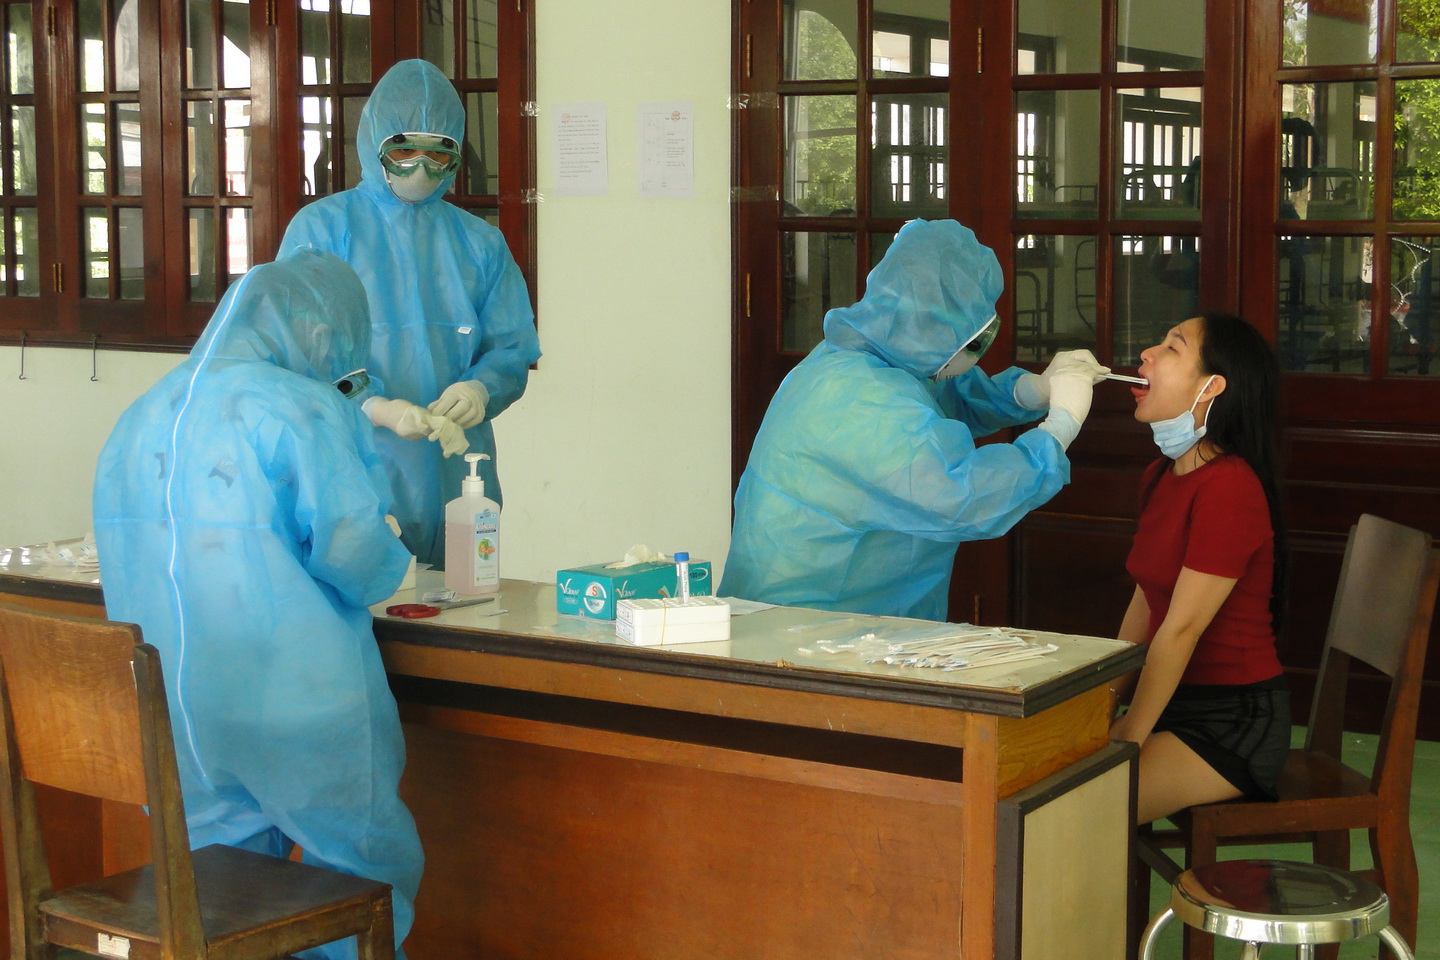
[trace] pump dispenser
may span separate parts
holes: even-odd
[[[461,496],[446,505],[445,586],[460,595],[472,596],[496,592],[498,588],[499,505],[484,495],[484,479],[478,475],[478,461],[490,457],[482,453],[466,453],[465,458],[471,473],[462,480]]]

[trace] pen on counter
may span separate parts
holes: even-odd
[[[1103,374],[1104,379],[1112,380],[1136,384],[1144,386],[1148,386],[1148,381],[1143,378],[1129,376],[1111,373]]]

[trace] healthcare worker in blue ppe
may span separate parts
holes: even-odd
[[[442,199],[458,169],[466,122],[463,105],[449,79],[424,60],[406,60],[390,68],[375,87],[360,116],[357,143],[362,172],[360,186],[313,202],[299,211],[286,230],[280,253],[311,246],[340,256],[358,272],[368,292],[373,333],[369,372],[384,382],[384,395],[368,400],[364,410],[378,429],[376,443],[386,463],[404,542],[421,562],[444,566],[443,504],[459,496],[466,465],[460,457],[444,458],[442,445],[429,442],[425,413],[442,415],[465,429],[470,449],[491,456],[480,462],[487,496],[502,502],[491,421],[524,393],[530,366],[541,356],[526,286],[500,232],[480,218]]]
[[[950,575],[958,542],[1002,536],[1028,511],[1048,501],[1070,479],[1066,451],[1088,413],[1093,385],[1106,371],[1087,350],[1058,354],[1043,375],[1012,368],[993,378],[974,365],[999,330],[995,304],[1004,284],[996,256],[961,224],[949,220],[908,222],[870,275],[861,302],[826,314],[823,341],[785,378],[768,409],[736,492],[734,529],[720,593],[771,603],[871,614],[945,620]],[[1011,442],[977,447],[974,438],[1044,417],[1042,424]]]
[[[138,623],[161,654],[170,699],[190,841],[195,848],[218,842],[285,857],[298,842],[307,861],[392,885],[397,944],[410,928],[424,858],[416,827],[398,792],[405,754],[400,722],[375,640],[368,606],[391,597],[406,573],[410,556],[385,522],[391,499],[369,421],[361,411],[370,333],[365,291],[350,267],[328,253],[301,251],[251,270],[228,290],[189,357],[125,410],[100,455],[94,487],[95,528],[107,613],[114,619]],[[318,948],[321,957],[354,957],[354,940]]]

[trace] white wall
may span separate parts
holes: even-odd
[[[617,558],[635,541],[667,552],[687,548],[695,558],[723,562],[729,536],[730,416],[729,56],[729,0],[688,0],[683,6],[660,0],[542,0],[537,5],[537,89],[540,180],[538,291],[542,358],[524,397],[495,422],[505,497],[503,575],[549,580],[560,567]],[[104,441],[123,408],[183,358],[177,354],[99,353],[99,383],[91,383],[89,349],[27,349],[25,381],[19,381],[19,349],[0,347],[0,547],[87,532],[94,463]],[[637,105],[665,101],[693,101],[696,156],[694,199],[641,200],[637,180]],[[571,199],[553,197],[553,103],[603,102],[608,106],[609,195]]]

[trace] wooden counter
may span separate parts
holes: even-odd
[[[376,630],[405,723],[409,755],[404,790],[426,846],[427,864],[407,951],[413,960],[459,957],[634,958],[1115,958],[1132,949],[1125,916],[1134,748],[1108,745],[1108,679],[1140,665],[1141,651],[1113,640],[1036,634],[1061,649],[1040,661],[951,673],[867,664],[854,653],[820,653],[815,641],[902,628],[915,623],[779,607],[734,618],[731,644],[639,649],[614,638],[607,623],[556,618],[553,586],[504,580],[499,603],[450,611],[425,622],[377,617]],[[0,600],[92,615],[100,601],[98,585],[0,550]],[[142,816],[107,808],[87,835],[103,834],[106,870],[145,859]]]

